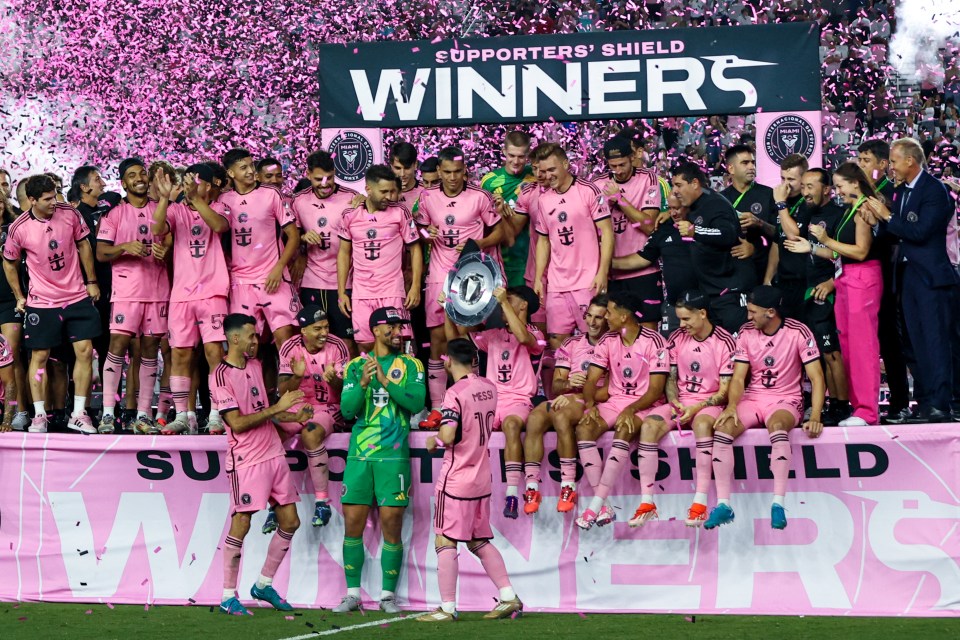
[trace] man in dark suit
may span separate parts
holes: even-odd
[[[902,282],[902,302],[905,321],[917,365],[914,371],[914,394],[919,408],[906,420],[911,423],[945,422],[950,420],[950,405],[952,386],[952,367],[950,345],[954,298],[960,278],[948,258],[946,248],[947,225],[954,214],[954,206],[945,186],[924,170],[925,154],[917,141],[904,138],[891,144],[890,165],[900,186],[896,188],[892,207],[888,208],[878,198],[870,198],[863,214],[868,223],[885,225],[886,231],[901,239],[901,258],[904,263]]]

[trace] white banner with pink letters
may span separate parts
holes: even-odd
[[[691,435],[670,434],[661,444],[657,503],[661,519],[634,531],[625,524],[640,500],[636,469],[626,472],[612,495],[619,519],[614,525],[583,532],[555,509],[560,472],[551,434],[544,466],[544,502],[537,517],[502,518],[502,436],[493,438],[495,539],[527,610],[555,611],[948,616],[960,612],[960,429],[950,424],[895,428],[829,429],[818,442],[793,431],[794,475],[787,500],[788,529],[775,532],[768,527],[771,480],[767,434],[750,431],[738,441],[733,523],[712,532],[686,528],[682,522],[693,493],[694,445]],[[222,584],[221,546],[228,520],[228,489],[222,462],[225,440],[211,437],[81,436],[7,433],[0,440],[0,600],[205,605],[218,603]],[[337,505],[327,528],[310,527],[313,499],[304,453],[293,450],[288,458],[302,489],[301,526],[274,583],[295,607],[328,607],[337,603],[346,589],[340,560],[344,524]],[[426,434],[413,434],[413,499],[402,531],[407,556],[398,596],[406,608],[423,610],[439,602],[432,528],[433,481],[441,463],[422,448]],[[472,555],[461,551],[460,609],[488,610],[496,593]],[[259,532],[265,514],[259,513],[244,544],[240,597],[245,598],[266,554],[268,538]],[[380,595],[379,534],[372,521],[365,536],[368,552],[363,581],[365,599]],[[338,491],[347,435],[338,433],[329,443],[334,494]]]

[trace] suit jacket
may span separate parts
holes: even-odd
[[[954,203],[945,186],[927,172],[923,170],[912,192],[904,184],[896,189],[891,218],[886,225],[888,231],[901,239],[900,255],[906,259],[908,268],[915,269],[925,284],[932,288],[950,287],[959,283],[960,278],[948,259],[946,248],[947,227],[951,216],[955,215]]]

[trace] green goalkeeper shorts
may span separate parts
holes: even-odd
[[[341,504],[351,504],[396,507],[408,507],[411,473],[410,460],[368,460],[348,459],[344,470],[341,497]]]

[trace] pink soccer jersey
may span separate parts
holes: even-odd
[[[456,246],[470,239],[477,240],[483,239],[486,228],[494,227],[500,220],[500,216],[495,210],[492,197],[488,192],[468,184],[461,193],[453,197],[447,196],[440,185],[421,191],[416,220],[417,224],[424,227],[432,225],[438,228],[438,234],[431,245],[429,269],[426,278],[426,283],[443,283],[460,256]]]
[[[337,185],[333,194],[326,198],[321,199],[310,189],[303,191],[293,199],[292,210],[303,233],[314,231],[322,238],[319,245],[309,245],[304,243],[307,249],[307,262],[301,286],[305,288],[328,290],[336,290],[338,286],[337,279],[337,257],[340,243],[339,232],[344,212],[350,208],[351,200],[357,195],[356,191]],[[347,289],[352,286],[351,280],[348,276]]]
[[[414,188],[407,191],[402,191],[399,196],[398,203],[404,206],[415,215],[418,207],[418,201],[424,188],[420,182],[418,182]]]
[[[214,232],[206,223],[197,211],[182,203],[172,203],[168,206],[167,215],[168,228],[173,235],[174,267],[173,283],[170,293],[170,302],[181,302],[207,299],[215,297],[228,297],[230,289],[230,282],[219,234]],[[221,202],[214,202],[209,205],[218,214],[229,220],[229,213]]]
[[[569,370],[570,374],[581,373],[586,373],[593,358],[596,346],[590,343],[587,334],[579,334],[568,338],[562,343],[555,356],[555,368]]]
[[[354,277],[353,299],[402,298],[406,295],[402,270],[403,247],[417,242],[419,238],[417,227],[408,209],[401,205],[392,202],[386,210],[370,213],[364,205],[345,211],[339,238],[352,243],[352,249]]]
[[[437,485],[439,490],[448,496],[464,499],[482,498],[490,495],[492,477],[488,446],[497,406],[498,393],[496,384],[484,377],[469,374],[456,382],[447,390],[441,407],[442,425],[454,425],[457,429],[457,442],[446,447]]]
[[[542,191],[541,187],[535,182],[529,182],[521,185],[521,190],[516,202],[515,211],[528,216],[529,247],[527,261],[524,276],[525,282],[532,287],[536,272],[536,252],[538,237],[536,232],[539,216],[539,197]],[[548,279],[546,273],[544,277],[545,283]]]
[[[757,329],[752,322],[746,323],[739,331],[734,361],[750,364],[750,377],[743,398],[764,398],[772,396],[800,397],[802,392],[801,385],[804,365],[819,360],[820,354],[815,338],[806,325],[791,319],[784,319],[780,328],[772,335],[768,335]]]
[[[142,257],[122,254],[111,263],[112,277],[111,302],[167,302],[170,298],[170,284],[166,263],[149,254]],[[155,237],[151,230],[157,203],[149,200],[143,208],[136,208],[125,200],[100,219],[97,236],[98,241],[117,246],[136,241],[141,242],[151,252],[153,243],[161,241],[159,236]]]
[[[539,210],[536,233],[548,237],[552,245],[547,274],[552,293],[588,289],[597,274],[600,261],[600,250],[596,222],[608,218],[610,214],[598,188],[590,182],[576,178],[564,194],[548,188],[540,194],[538,206]]]
[[[79,302],[87,297],[76,243],[86,238],[90,232],[79,212],[68,204],[56,204],[51,218],[44,220],[35,217],[32,211],[26,212],[9,225],[7,238],[3,248],[3,256],[10,261],[19,261],[22,254],[26,254],[26,265],[29,275],[29,289],[27,293],[27,306],[39,308],[55,308]]]
[[[604,335],[596,345],[591,364],[607,371],[609,378],[609,394],[611,399],[618,396],[643,397],[649,386],[649,376],[653,374],[668,374],[670,365],[666,343],[660,334],[647,328],[641,327],[641,331],[632,345],[625,345],[619,333],[611,332]],[[663,403],[657,400],[653,406]]]
[[[542,332],[533,325],[528,325],[527,329],[538,341],[532,348],[521,344],[508,328],[487,329],[470,335],[477,348],[488,353],[487,377],[494,380],[501,400],[520,398],[528,401],[537,394],[538,386],[537,368],[533,361],[534,357],[543,353],[546,344]]]
[[[305,361],[306,369],[299,390],[304,392],[304,401],[313,404],[340,404],[340,395],[323,378],[325,368],[332,364],[340,376],[350,358],[346,345],[342,340],[331,334],[321,350],[312,354],[305,347],[302,335],[296,335],[285,342],[279,352],[279,375],[292,375],[292,361],[296,358],[301,358]]]
[[[284,204],[280,190],[273,186],[261,185],[252,191],[242,195],[233,191],[222,194],[220,200],[230,211],[231,236],[231,254],[229,262],[229,271],[232,284],[263,284],[267,280],[269,273],[277,263],[283,250],[279,229],[295,223],[292,212]]]
[[[594,183],[604,193],[610,183],[615,184],[619,189],[619,194],[608,199],[612,224],[615,235],[615,256],[625,256],[635,254],[644,248],[649,236],[640,229],[640,223],[633,222],[616,203],[623,199],[638,210],[656,209],[659,214],[661,202],[661,195],[656,174],[650,171],[634,169],[633,175],[626,183],[618,183],[611,177],[598,178]],[[656,273],[660,270],[655,265],[636,271],[611,271],[611,279],[623,279]]]
[[[677,366],[677,380],[680,402],[685,405],[706,400],[719,390],[721,376],[732,376],[733,368],[733,354],[736,348],[736,342],[732,335],[719,326],[715,326],[709,336],[702,341],[697,340],[682,329],[674,332],[670,337],[668,345],[671,366]]]
[[[267,388],[264,383],[259,361],[250,359],[243,368],[235,367],[224,360],[215,369],[212,396],[225,420],[228,448],[226,459],[226,468],[228,472],[251,466],[270,459],[284,456],[285,452],[276,429],[271,421],[267,420],[255,427],[237,434],[229,426],[229,412],[238,411],[243,415],[253,415],[267,408],[268,404]]]

